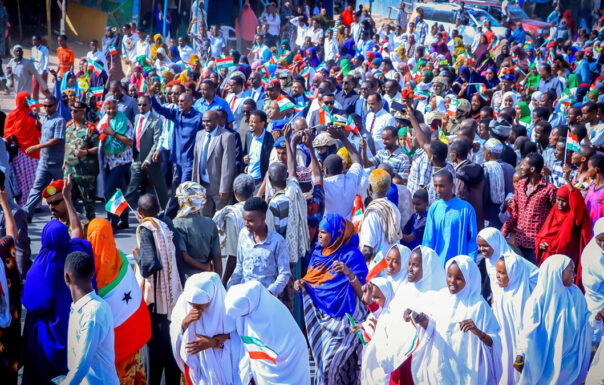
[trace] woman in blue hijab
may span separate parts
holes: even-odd
[[[351,222],[337,214],[327,214],[320,223],[318,241],[311,257],[307,274],[300,280],[295,282],[295,288],[302,292],[305,320],[314,360],[317,364],[316,376],[328,384],[356,383],[360,373],[357,364],[363,345],[349,327],[351,326],[348,315],[358,323],[364,321],[368,312],[366,306],[361,302],[362,287],[365,283],[368,270],[363,255],[358,249],[359,239]]]
[[[67,254],[76,251],[83,251],[92,257],[92,250],[89,242],[79,238],[71,238],[66,226],[55,218],[44,226],[41,237],[41,249],[27,274],[22,296],[22,304],[27,310],[23,337],[26,345],[24,364],[23,384],[49,384],[54,377],[67,374],[67,339],[70,308],[72,301],[71,294],[64,280],[64,264]]]
[[[500,82],[500,80],[497,74],[497,71],[495,67],[490,67],[486,69],[485,78],[485,84],[487,89],[493,89],[497,87],[497,86]]]
[[[313,47],[311,47],[307,49],[305,53],[308,60],[313,68],[316,68],[320,63],[320,61],[317,55],[317,50]]]
[[[458,93],[458,98],[465,98],[469,101],[471,101],[473,95],[477,90],[480,84],[486,84],[486,79],[478,73],[475,70],[471,72],[468,66],[463,66],[459,68],[458,75],[456,79],[452,88],[453,91]],[[468,82],[467,86],[463,85]]]

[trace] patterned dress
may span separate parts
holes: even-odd
[[[14,240],[11,236],[5,236],[0,239],[0,257],[4,265],[8,289],[8,293],[12,320],[10,324],[7,328],[0,328],[0,379],[2,384],[11,385],[16,385],[18,381],[19,362],[21,339],[21,281],[16,262],[15,255],[16,254]]]
[[[24,205],[28,199],[29,193],[34,183],[37,166],[39,160],[34,158],[30,157],[20,150],[18,150],[18,154],[13,158],[12,165],[18,185],[22,193],[17,202],[20,206]]]

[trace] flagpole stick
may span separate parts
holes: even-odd
[[[569,136],[569,131],[567,131],[566,143],[565,144],[564,157],[563,164],[566,164],[567,158],[567,148]]]

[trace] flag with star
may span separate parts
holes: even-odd
[[[96,278],[99,286],[98,293],[107,303],[112,310],[115,339],[115,358],[117,362],[134,355],[149,341],[151,335],[150,316],[139,285],[133,270],[124,254],[118,250],[119,265],[110,264],[112,268],[96,268]],[[96,259],[100,258],[95,255],[95,265],[102,263]],[[101,282],[109,282],[101,288]]]

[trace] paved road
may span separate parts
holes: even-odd
[[[47,205],[42,204],[41,211],[35,214],[32,222],[29,226],[29,234],[31,241],[31,245],[32,257],[37,255],[41,246],[41,236],[42,230],[45,225],[52,217]],[[131,212],[129,217],[130,223],[130,228],[125,230],[118,230],[114,235],[116,242],[118,248],[126,254],[130,254],[136,245],[136,234],[135,236],[136,227],[138,223]],[[103,203],[97,201],[96,208],[96,213],[97,217],[107,218]]]

